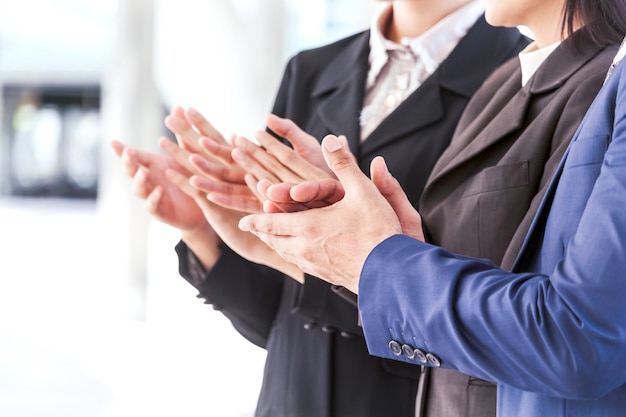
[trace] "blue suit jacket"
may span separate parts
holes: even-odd
[[[373,250],[363,267],[359,291],[359,305],[369,350],[374,355],[416,363],[421,361],[499,382],[498,412],[503,416],[622,416],[626,411],[626,235],[626,65],[618,66],[590,108],[575,136],[540,207],[514,267],[515,274],[499,269],[489,262],[455,255],[404,236],[392,236]]]

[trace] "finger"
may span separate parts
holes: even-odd
[[[263,201],[263,212],[268,213],[293,213],[308,210],[311,208],[306,205],[301,203],[293,202],[281,203],[277,203],[269,200]]]
[[[208,121],[200,112],[193,108],[188,108],[185,112],[186,119],[190,123],[197,129],[200,134],[209,138],[219,144],[223,145],[227,143],[222,134],[211,124]]]
[[[327,135],[322,142],[322,146],[324,157],[328,166],[334,173],[341,182],[346,194],[351,192],[361,190],[365,187],[371,186],[369,179],[363,174],[346,144],[345,137],[343,138],[332,135]]]
[[[175,105],[170,112],[170,115],[175,116],[173,117],[184,118],[185,116],[185,111],[183,107],[179,105]]]
[[[157,156],[155,153],[134,148],[126,146],[122,153],[122,157],[126,159],[133,164],[140,165],[148,167],[152,165],[154,161]],[[164,137],[158,140],[165,139],[170,140]]]
[[[294,183],[286,183],[272,184],[268,182],[258,185],[262,189],[262,193],[266,196],[266,198],[276,203],[289,203],[294,201],[290,193],[292,189],[296,184]]]
[[[265,179],[262,179],[257,181],[256,190],[259,195],[260,195],[262,200],[266,200],[268,198],[267,195],[267,190],[270,186],[274,185],[271,182]]]
[[[154,187],[149,180],[149,171],[144,167],[139,167],[134,176],[131,187],[131,191],[133,195],[142,199],[146,199],[152,191]]]
[[[236,136],[233,143],[235,147],[231,154],[236,163],[257,178],[262,179],[267,179],[274,182],[289,181],[295,182],[303,179],[281,163],[277,158],[262,147],[241,136]]]
[[[140,159],[143,165],[149,165],[149,158],[143,156],[144,152],[139,151],[131,148],[118,141],[112,141],[111,145],[114,151],[121,161],[123,170],[126,175],[132,178],[135,174],[140,164]]]
[[[263,202],[263,212],[268,214],[273,213],[282,213],[286,212],[281,206],[281,204],[278,204],[273,202],[269,200],[267,200]]]
[[[122,152],[120,159],[122,163],[122,167],[123,171],[128,177],[133,178],[139,168],[139,164],[133,159],[132,154],[128,148],[125,148]]]
[[[298,155],[316,167],[327,173],[331,173],[325,163],[321,150],[319,142],[316,138],[301,130],[293,121],[271,114],[266,117],[266,124],[270,130],[289,141]]]
[[[261,201],[263,201],[263,212],[268,213],[297,212],[310,209],[307,205],[293,201],[290,195],[290,190],[295,184],[290,183],[272,184],[270,181],[262,180],[257,183],[257,189],[260,195],[262,196]],[[270,192],[270,187],[273,191]]]
[[[263,209],[259,200],[255,198],[247,198],[230,194],[216,193],[207,194],[207,199],[212,202],[224,208],[244,213],[261,213]]]
[[[239,229],[245,232],[251,232],[257,236],[261,234],[279,236],[296,236],[298,232],[294,232],[293,228],[289,227],[290,222],[297,219],[295,218],[299,216],[299,213],[282,214],[254,214],[243,217],[239,222]]]
[[[228,144],[219,144],[212,140],[205,137],[200,137],[199,142],[200,148],[204,151],[203,154],[207,155],[216,160],[222,163],[227,165],[231,165],[235,164],[231,156],[232,146]]]
[[[147,196],[145,200],[145,207],[148,212],[149,213],[158,218],[160,204],[163,194],[163,188],[160,186],[156,186]]]
[[[254,136],[268,153],[272,155],[284,166],[303,179],[307,179],[328,178],[328,173],[307,161],[297,153],[297,151],[278,140],[267,132],[260,131]],[[302,136],[308,136],[314,143],[313,145],[321,156],[319,143],[313,138],[296,127]],[[301,142],[296,142],[302,148]]]
[[[203,176],[193,175],[189,179],[191,185],[206,194],[213,193],[217,193],[233,195],[244,196],[251,199],[255,199],[256,197],[245,184],[231,184],[219,181],[212,180]]]
[[[178,117],[173,114],[171,114],[165,117],[165,124],[175,135],[178,145],[182,148],[192,152],[199,152],[198,140],[201,136],[184,117]]]
[[[281,118],[273,114],[269,114],[266,118],[266,124],[269,129],[278,135],[288,140],[296,149],[303,146],[305,147],[314,146],[318,148],[319,144],[318,140],[301,129],[292,121],[286,118]]]
[[[387,200],[400,220],[403,233],[409,236],[422,240],[424,240],[423,230],[421,217],[412,205],[398,182],[389,172],[383,157],[377,157],[372,160],[370,169],[373,183],[379,191]]]
[[[225,182],[233,184],[245,184],[244,179],[246,172],[237,166],[226,166],[212,162],[197,154],[193,154],[189,156],[189,161],[194,168],[200,173],[217,181]]]
[[[327,202],[325,205],[332,204],[342,199],[345,194],[342,184],[338,180],[327,179],[329,180],[313,181],[309,181],[298,184],[292,187],[290,191],[290,195],[291,199],[298,202],[305,203],[308,205],[315,202]],[[314,206],[319,207],[319,205]]]
[[[110,141],[110,145],[113,150],[117,156],[121,158],[123,152],[126,147],[122,142],[115,140]]]
[[[168,169],[165,174],[167,179],[180,190],[187,195],[195,200],[198,205],[202,207],[202,203],[206,203],[207,201],[203,193],[190,185],[188,177],[179,172],[173,169]]]
[[[160,138],[158,143],[159,147],[179,165],[182,171],[181,173],[189,176],[197,172],[194,166],[190,163],[189,158],[190,152],[184,149],[183,149],[174,142],[167,138],[164,137]]]
[[[266,199],[265,195],[259,192],[258,189],[258,182],[259,182],[254,176],[250,174],[246,174],[244,178],[246,185],[254,197],[261,202],[262,202]]]
[[[324,222],[321,220],[326,213],[327,207],[315,210],[309,210],[305,212],[268,214],[254,214],[242,218],[239,224],[239,228],[243,231],[248,231],[255,234],[260,233],[278,236],[300,236],[306,239],[317,233],[316,227]]]

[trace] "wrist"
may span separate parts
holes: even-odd
[[[206,224],[200,227],[191,229],[180,229],[181,239],[193,253],[205,269],[209,270],[215,265],[221,254],[220,243],[221,245],[221,240],[207,222]]]

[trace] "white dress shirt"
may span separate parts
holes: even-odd
[[[529,45],[522,51],[518,55],[520,61],[522,76],[522,86],[525,86],[548,56],[562,43],[560,41],[541,48],[538,48],[535,42],[534,42]]]
[[[360,119],[361,127],[361,140],[366,139],[376,127],[414,91],[420,86],[425,79],[433,73],[452,51],[484,11],[483,0],[474,0],[447,16],[420,36],[413,38],[402,38],[400,45],[384,38],[384,31],[392,17],[393,7],[388,3],[383,4],[374,15],[371,26],[369,64],[364,103]]]

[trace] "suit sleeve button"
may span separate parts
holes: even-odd
[[[414,349],[414,355],[420,363],[427,363],[428,361],[426,354],[421,350],[419,349]]]
[[[434,355],[430,353],[426,354],[426,356],[429,363],[435,367],[440,367],[441,365],[441,361]]]
[[[317,327],[317,323],[314,321],[310,321],[306,323],[303,326],[305,330],[311,330]]]
[[[402,353],[402,348],[400,344],[397,341],[393,340],[389,342],[389,348],[394,355],[396,356],[400,356]]]
[[[331,334],[336,332],[338,330],[334,327],[329,325],[325,325],[321,327],[323,332]]]
[[[403,346],[402,344],[402,351],[405,357],[406,357],[409,359],[414,359],[415,357],[414,349],[410,346],[408,344],[404,344]]]

